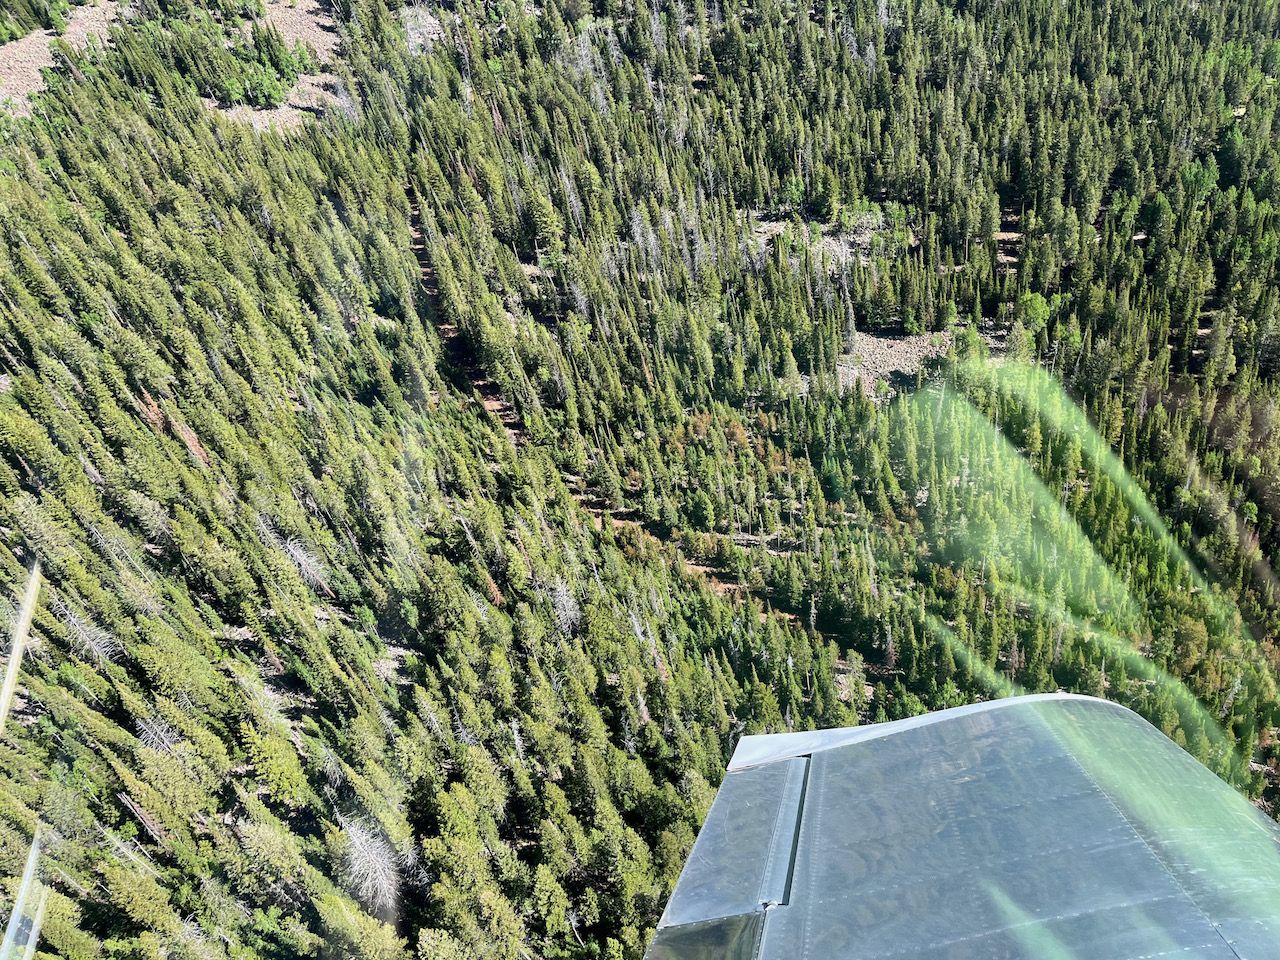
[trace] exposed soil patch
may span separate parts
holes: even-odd
[[[900,389],[918,373],[929,359],[944,355],[950,346],[952,334],[944,333],[899,336],[858,332],[851,352],[842,356],[837,362],[837,369],[842,389],[850,389],[860,379],[863,392],[874,396],[876,384],[883,379],[893,389]]]
[[[256,130],[294,130],[300,128],[308,117],[321,117],[327,110],[340,109],[353,114],[354,105],[341,80],[330,72],[321,72],[301,75],[281,104],[275,107],[258,109],[245,105],[225,107],[210,99],[204,101],[210,109],[218,110],[235,121],[249,124]],[[322,66],[334,60],[341,39],[330,5],[324,0],[266,0],[262,22],[274,26],[289,47],[299,42],[312,49]],[[247,34],[251,25],[243,27]]]
[[[1010,206],[1004,206],[1001,211],[1000,229],[994,234],[997,252],[997,264],[1009,270],[1016,270],[1020,257],[1023,235],[1020,229],[1021,214],[1017,212]]]
[[[401,8],[400,14],[406,33],[408,47],[411,53],[419,54],[430,52],[445,36],[444,26],[436,13],[426,6],[412,5]]]
[[[263,21],[276,28],[289,46],[299,41],[312,48],[322,64],[329,62],[334,58],[340,39],[336,23],[329,5],[321,0],[266,0]]]
[[[0,103],[17,116],[29,116],[31,111],[31,97],[45,88],[41,71],[54,65],[53,41],[58,35],[49,30],[39,30],[0,46]],[[117,0],[100,0],[96,5],[73,6],[68,14],[66,28],[61,38],[74,49],[84,49],[93,38],[104,39],[121,6]]]
[[[751,232],[753,237],[757,242],[767,245],[776,237],[786,230],[788,223],[784,220],[776,220],[762,219],[756,221]]]
[[[692,577],[701,578],[713,592],[721,596],[745,597],[750,595],[750,591],[744,585],[734,581],[723,579],[721,571],[716,567],[686,559],[684,563],[686,572]]]
[[[894,257],[917,245],[918,240],[910,230],[895,228],[880,208],[862,211],[844,220],[842,225],[826,225],[813,221],[800,222],[769,218],[757,218],[751,226],[751,236],[758,249],[768,252],[777,237],[785,233],[789,234],[793,243],[809,245],[817,256],[836,269],[856,258],[864,264],[879,256]]]
[[[116,0],[99,0],[98,4],[73,7],[61,38],[75,49],[82,49],[89,43],[91,38],[105,39],[110,25],[119,13],[120,5]]]
[[[287,130],[299,129],[308,117],[319,118],[328,110],[337,109],[353,110],[350,99],[341,80],[333,74],[303,74],[290,91],[285,101],[277,107],[258,109],[245,105],[225,107],[210,99],[205,100],[206,106],[221,112],[232,120],[249,124],[259,131],[268,129]]]

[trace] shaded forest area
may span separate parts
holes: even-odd
[[[11,904],[38,822],[50,895],[38,956],[74,958],[639,958],[740,735],[896,718],[1018,690],[1092,692],[1130,705],[1268,810],[1274,810],[1280,440],[1276,109],[1280,54],[1274,5],[1068,0],[855,0],[849,3],[474,3],[389,9],[381,0],[342,0],[331,72],[351,101],[294,130],[256,130],[225,108],[278,106],[321,53],[281,37],[254,0],[133,0],[102,48],[61,50],[28,119],[0,115],[0,580],[15,605],[36,562],[46,575],[13,718],[0,742],[0,887]],[[908,383],[859,384],[862,336],[906,339],[926,362]],[[23,5],[4,24],[11,35],[51,26],[56,9]]]

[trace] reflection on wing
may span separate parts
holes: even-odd
[[[1009,698],[865,728],[744,738],[664,915],[648,957],[652,960],[684,960],[711,956],[769,960],[804,957],[828,960],[990,960],[994,958],[1125,960],[1164,955],[1227,959],[1280,957],[1280,830],[1238,794],[1141,718],[1119,705],[1087,697],[1050,695]],[[779,885],[775,868],[785,862],[785,880]]]

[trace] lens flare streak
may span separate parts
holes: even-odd
[[[12,702],[16,689],[27,638],[33,618],[41,584],[41,574],[38,561],[32,569],[22,601],[14,624],[3,684],[0,688],[0,735],[3,734]]]
[[[37,869],[41,846],[39,825],[37,825],[12,911],[6,926],[4,938],[0,943],[0,960],[16,960],[20,937],[26,946],[22,955],[24,958],[33,954],[35,938],[38,934],[38,928],[42,919],[48,891],[41,890],[38,904],[29,929],[23,939],[23,922],[28,916],[27,909],[29,901],[40,886],[37,876]]]

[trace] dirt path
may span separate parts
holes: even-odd
[[[1016,272],[1021,258],[1021,247],[1023,236],[1020,228],[1021,214],[1006,206],[1001,209],[1000,228],[994,235],[997,247],[997,264],[1008,270]]]
[[[469,345],[456,325],[441,321],[436,314],[435,303],[438,292],[435,274],[427,255],[418,210],[415,204],[411,217],[411,247],[420,266],[421,280],[443,347],[444,359],[454,375],[454,383],[464,391],[470,390],[484,410],[501,422],[508,437],[517,448],[528,442],[527,434],[515,408],[501,393],[497,383],[483,370]],[[596,529],[603,529],[606,517],[615,530],[629,528],[662,546],[667,542],[652,532],[644,523],[628,515],[629,511],[611,511],[606,500],[585,486],[579,478],[565,478],[579,507],[590,516]],[[744,599],[754,594],[747,586],[725,576],[723,570],[685,558],[683,562],[684,572],[690,578],[704,582],[711,590],[721,596],[733,596]],[[794,615],[774,610],[774,615],[794,620]]]
[[[519,416],[513,405],[503,396],[496,382],[485,373],[473,351],[456,325],[439,319],[436,309],[438,287],[434,271],[427,254],[417,206],[413,205],[411,217],[411,247],[419,264],[422,283],[436,329],[441,338],[445,360],[455,375],[455,384],[465,391],[469,389],[485,411],[500,422],[512,443],[518,447],[526,443],[527,435]]]

